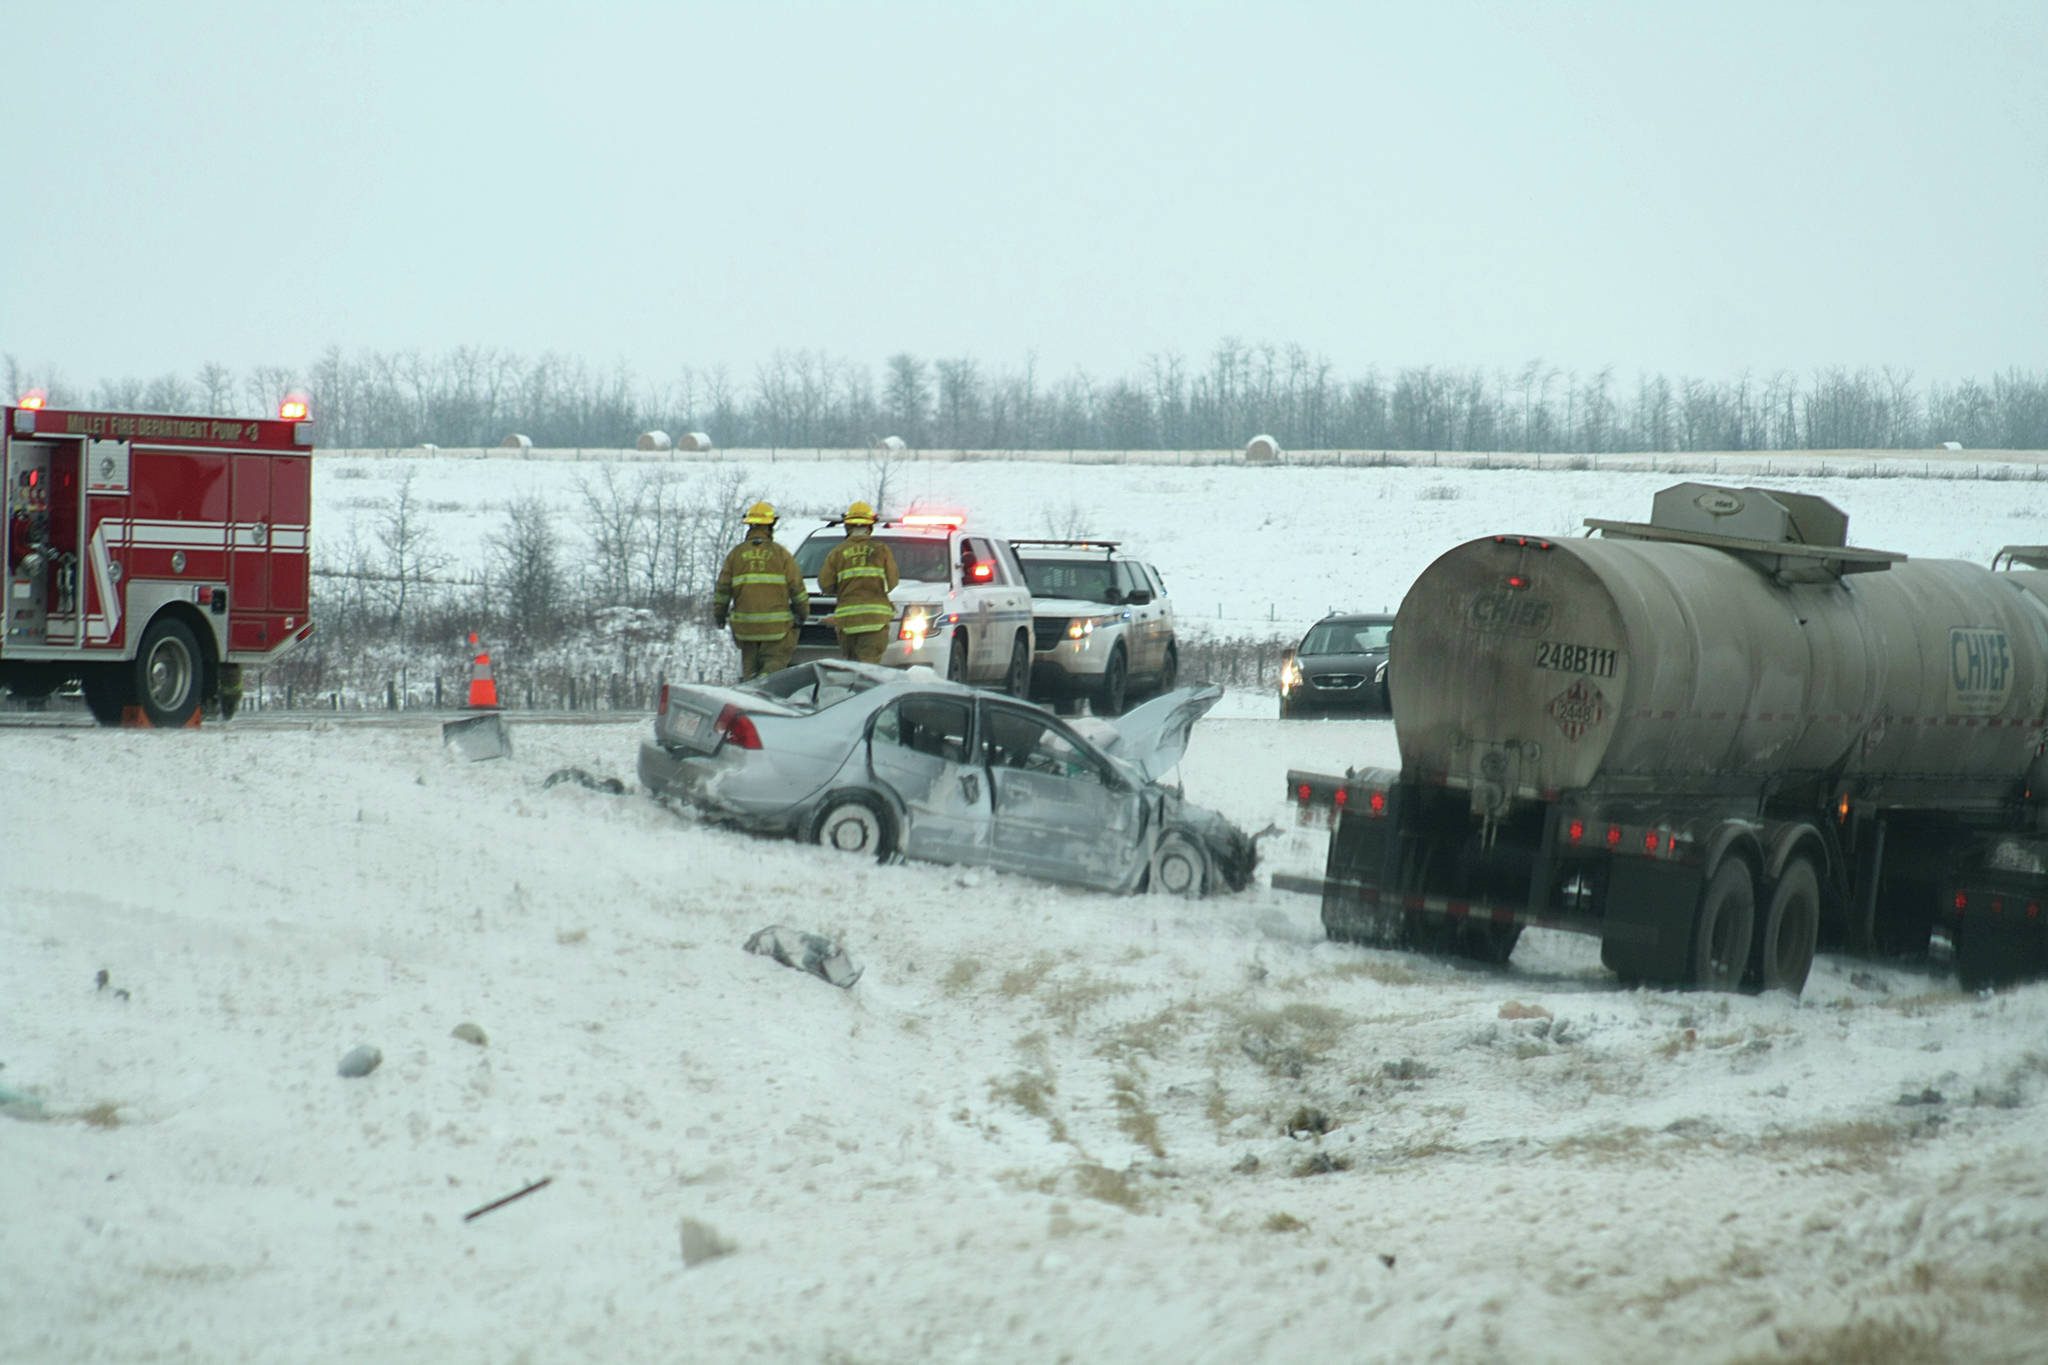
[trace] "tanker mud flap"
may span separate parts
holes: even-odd
[[[1344,808],[1331,835],[1322,892],[1321,916],[1328,939],[1382,947],[1404,947],[1405,936],[1399,898],[1390,894],[1399,884],[1399,838],[1406,785],[1396,784],[1388,788],[1384,815],[1374,816]]]
[[[454,756],[472,762],[508,757],[513,753],[509,731],[500,712],[491,711],[444,723],[442,727],[444,746]]]
[[[1614,858],[1610,864],[1602,925],[1602,962],[1626,983],[1645,982],[1680,984],[1688,981],[1694,909],[1704,883],[1700,868],[1680,864],[1660,863],[1640,858]]]

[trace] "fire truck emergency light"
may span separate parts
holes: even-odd
[[[46,392],[38,388],[29,390],[18,399],[18,406],[23,409],[38,410],[44,408],[46,401]]]
[[[290,421],[303,421],[309,416],[309,405],[304,397],[292,396],[286,398],[280,403],[278,415],[281,420]]]

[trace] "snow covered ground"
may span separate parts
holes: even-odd
[[[2003,544],[2048,538],[2048,466],[2036,455],[1964,463],[1931,455],[1842,457],[1770,454],[1675,457],[1600,457],[1601,468],[1487,468],[1432,466],[1428,454],[1390,457],[1417,463],[1379,467],[1266,466],[930,458],[898,462],[889,471],[884,516],[919,507],[967,512],[974,526],[1012,537],[1089,536],[1119,540],[1161,568],[1183,630],[1236,636],[1295,635],[1330,609],[1390,610],[1435,555],[1472,536],[1507,531],[1552,536],[1581,535],[1586,517],[1647,521],[1654,491],[1687,479],[1736,485],[1758,483],[1826,496],[1849,513],[1852,543],[1922,555],[1987,560]],[[315,474],[316,559],[337,560],[351,534],[374,553],[378,520],[409,469],[414,498],[437,547],[458,571],[481,569],[510,502],[537,494],[555,507],[572,548],[586,522],[584,488],[597,488],[606,463],[595,459],[413,459],[347,453],[320,457]],[[623,454],[609,466],[620,491],[661,476],[707,493],[735,480],[746,501],[765,496],[784,514],[780,536],[793,545],[822,518],[874,494],[881,471],[860,459],[739,451],[659,461]]]
[[[644,719],[577,724],[514,716],[514,757],[470,766],[444,754],[436,718],[269,715],[168,735],[57,725],[0,729],[7,848],[0,891],[0,1361],[1285,1361],[2039,1361],[2048,1339],[2048,983],[1972,997],[1939,969],[1822,956],[1801,1000],[1619,990],[1589,939],[1532,931],[1501,971],[1324,942],[1313,902],[1267,886],[1201,903],[1080,893],[981,871],[862,863],[697,825],[643,798],[543,782],[565,765],[628,780]],[[1398,592],[1435,552],[1487,530],[1564,534],[1579,516],[1642,517],[1668,475],[1100,468],[1047,488],[1045,470],[991,463],[932,468],[929,491],[1018,524],[1072,496],[1131,518],[1093,531],[1141,538],[1180,596],[1286,604]],[[1191,797],[1270,837],[1264,871],[1319,868],[1321,835],[1288,825],[1284,769],[1393,761],[1386,721],[1277,722],[1269,696],[1235,694],[1198,727],[1179,774]],[[1923,480],[1820,481],[1862,545],[1975,558],[2040,535],[2042,486]],[[849,992],[740,950],[750,933],[776,923],[836,936],[866,971]],[[451,539],[526,469],[573,489],[559,468],[470,464],[442,495]],[[320,484],[322,529],[389,464],[340,481]],[[359,1044],[382,1051],[377,1071],[344,1079],[336,1064]],[[472,1219],[464,1216],[545,1178],[546,1187]]]

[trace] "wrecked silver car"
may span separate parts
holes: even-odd
[[[1179,763],[1193,725],[1222,694],[1218,686],[1179,688],[1112,720],[1070,724],[1037,706],[940,680],[925,670],[904,671],[838,660],[818,660],[735,687],[673,684],[663,688],[653,739],[642,743],[637,772],[646,790],[742,828],[805,839],[858,855],[977,865],[1118,892],[1149,889],[1191,897],[1248,884],[1256,859],[1255,843],[1223,816],[1189,803],[1158,779]]]

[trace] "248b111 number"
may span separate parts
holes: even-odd
[[[1582,674],[1598,677],[1610,677],[1614,675],[1618,650],[1557,642],[1538,642],[1536,656],[1536,666],[1541,669]]]

